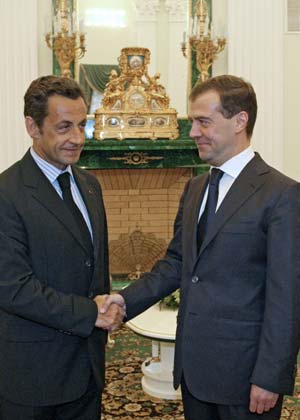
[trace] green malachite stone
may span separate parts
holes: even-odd
[[[86,169],[140,169],[163,168],[171,168],[182,167],[193,168],[195,174],[202,173],[208,169],[208,165],[204,164],[199,157],[197,148],[194,142],[189,136],[191,125],[190,121],[186,119],[179,119],[178,121],[180,136],[177,140],[159,139],[154,140],[146,139],[126,139],[121,141],[116,139],[106,139],[102,141],[93,139],[87,140],[79,162],[79,166]],[[128,155],[131,160],[137,159],[142,155],[145,159],[145,163],[139,162],[139,164],[128,163]]]

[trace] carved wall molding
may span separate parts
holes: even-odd
[[[187,13],[188,1],[186,0],[166,0],[165,3],[165,7],[169,14],[169,21],[172,22],[185,22],[187,19]]]
[[[157,17],[157,14],[160,8],[160,0],[135,0],[135,2],[137,13],[137,21],[156,21]]]

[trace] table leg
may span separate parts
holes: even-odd
[[[173,372],[174,350],[175,346],[174,342],[166,342],[156,341],[152,340],[152,357],[146,359],[142,366],[143,377],[142,380],[142,386],[145,393],[155,397],[167,399],[181,399],[181,393],[180,389],[175,390],[173,387],[173,377],[172,370]]]

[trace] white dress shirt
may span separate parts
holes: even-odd
[[[69,165],[63,171],[41,158],[34,150],[31,146],[30,152],[32,157],[43,173],[45,175],[62,199],[62,192],[58,182],[57,177],[64,172],[68,172],[70,175],[70,183],[72,196],[74,201],[81,212],[86,223],[88,227],[92,239],[93,239],[91,223],[89,217],[87,209],[78,187],[76,183],[73,175],[71,166]]]
[[[252,160],[255,155],[252,146],[249,147],[233,157],[217,168],[224,172],[224,173],[219,183],[219,189],[218,200],[216,210],[217,211],[229,190],[233,183],[240,173],[248,163]],[[204,211],[207,199],[208,191],[208,185],[207,187],[201,205],[198,221]],[[211,170],[214,166],[209,169]]]

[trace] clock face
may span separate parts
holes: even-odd
[[[145,103],[145,99],[143,95],[142,94],[138,92],[135,92],[131,94],[129,98],[129,103],[132,108],[137,109],[141,108],[143,107]]]
[[[132,56],[130,56],[128,60],[130,68],[132,69],[136,69],[140,68],[143,64],[143,58],[142,56],[134,55]]]

